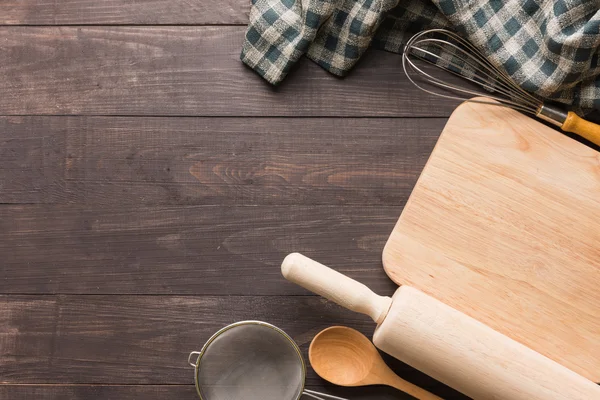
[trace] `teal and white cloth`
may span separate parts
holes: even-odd
[[[414,34],[424,29],[445,28],[458,32],[482,50],[492,62],[507,72],[518,85],[542,98],[560,102],[589,111],[600,110],[600,0],[266,0],[254,0],[241,56],[241,60],[272,84],[280,83],[301,56],[305,55],[333,74],[343,76],[352,68],[369,46],[401,54],[405,42]]]

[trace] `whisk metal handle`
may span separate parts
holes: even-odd
[[[561,127],[563,131],[574,133],[582,137],[595,144],[600,146],[600,125],[590,122],[580,117],[573,112],[569,112],[566,119]]]
[[[567,118],[567,112],[561,109],[543,104],[539,108],[536,115],[537,117],[558,127],[561,129]]]

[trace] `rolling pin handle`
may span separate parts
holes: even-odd
[[[282,274],[286,279],[328,299],[350,310],[370,316],[379,325],[385,318],[390,308],[392,302],[391,298],[377,295],[364,285],[307,257],[297,253],[292,253],[285,258],[281,266]]]

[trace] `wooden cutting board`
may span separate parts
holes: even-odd
[[[466,102],[456,110],[449,120],[383,252],[384,269],[393,281],[415,287],[431,295],[594,381],[600,382],[600,153],[530,118],[509,109]]]

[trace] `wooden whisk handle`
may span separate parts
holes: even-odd
[[[600,146],[600,125],[590,122],[580,117],[573,112],[568,112],[567,118],[561,127],[563,131],[574,133],[582,137],[595,144]]]

